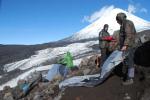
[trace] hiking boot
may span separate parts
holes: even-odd
[[[133,79],[129,79],[127,80],[121,84],[125,85],[130,85],[134,83]]]

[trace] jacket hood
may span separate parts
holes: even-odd
[[[124,13],[118,13],[116,17],[116,20],[122,23],[125,19],[126,21],[126,14]]]

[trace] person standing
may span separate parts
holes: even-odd
[[[101,51],[101,62],[100,66],[102,66],[105,60],[106,60],[110,53],[109,50],[109,40],[107,39],[110,35],[108,32],[108,26],[109,28],[108,24],[106,24],[102,27],[104,28],[99,32],[99,47]]]
[[[132,21],[126,19],[126,14],[124,13],[118,13],[116,17],[116,20],[119,25],[120,25],[119,38],[119,42],[120,50],[124,52],[122,53],[126,55],[126,60],[125,58],[123,67],[125,67],[127,69],[125,75],[126,77],[124,83],[123,81],[123,85],[129,85],[133,83],[134,73],[134,62],[133,60],[135,48],[135,40],[136,32],[134,24]]]

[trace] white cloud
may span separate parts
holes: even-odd
[[[143,13],[147,13],[148,11],[145,7],[144,9],[140,3],[135,3],[134,2],[132,3],[128,5],[128,7],[127,11],[130,13],[138,13],[136,12]],[[133,6],[132,4],[134,3],[134,4]]]
[[[145,8],[142,8],[140,11],[140,12],[147,13],[149,11]]]
[[[131,13],[136,13],[137,8],[133,5],[129,4],[128,7],[128,12]]]
[[[91,23],[98,19],[105,13],[110,12],[113,8],[114,10],[114,6],[112,5],[110,6],[105,6],[98,11],[94,12],[92,15],[88,16],[84,16],[83,20],[81,21],[83,22],[87,22]]]
[[[91,23],[95,21],[100,18],[102,17],[100,16],[104,16],[103,15],[108,13],[114,9],[115,9],[114,5],[110,5],[112,6],[105,6],[100,9],[101,10],[96,11],[90,15],[89,16],[85,16],[83,17],[82,22],[87,22]],[[140,3],[139,5],[138,3],[134,5],[131,3],[128,5],[127,12],[128,10],[128,12],[133,14],[138,12],[141,13],[146,13],[149,11],[147,9],[142,7]],[[129,0],[130,2],[133,2],[133,0]]]

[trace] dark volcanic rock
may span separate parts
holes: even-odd
[[[146,67],[150,67],[150,41],[149,41],[145,43],[141,46],[136,49],[135,54],[134,60],[137,65],[145,66]]]
[[[149,88],[145,90],[143,95],[141,99],[142,100],[150,100],[150,88]]]
[[[98,86],[93,88],[79,87],[74,87],[68,88],[66,89],[64,94],[61,100],[150,100],[148,99],[150,96],[147,94],[149,94],[150,82],[149,78],[150,74],[150,73],[145,74],[146,70],[145,72],[146,69],[148,73],[150,70],[150,69],[149,69],[142,67],[137,67],[136,70],[135,78],[134,80],[134,84],[127,86],[122,85],[122,81],[121,78],[115,75],[114,75],[110,77],[102,84]],[[146,76],[145,76],[146,78],[142,80],[141,81],[141,77],[143,77],[143,74],[141,74],[141,70]]]

